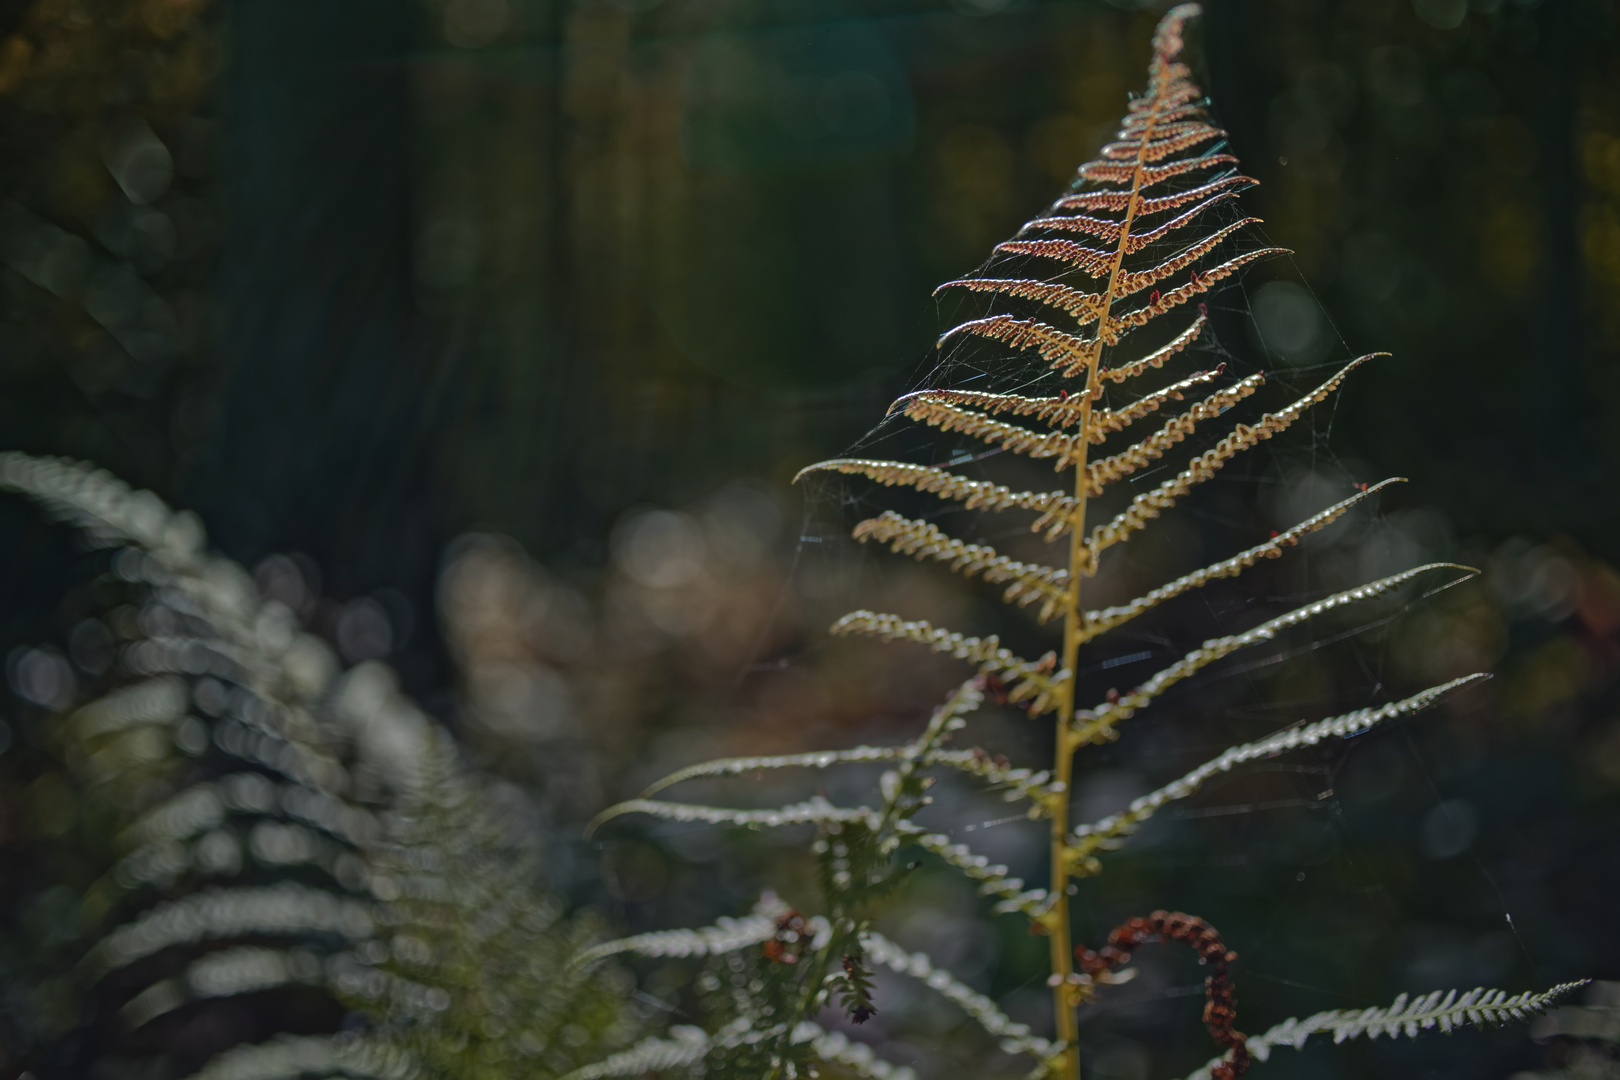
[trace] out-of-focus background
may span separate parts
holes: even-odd
[[[623,828],[585,844],[580,824],[661,773],[698,759],[894,739],[913,729],[953,669],[910,653],[827,643],[823,627],[848,606],[963,612],[978,602],[945,576],[857,554],[837,541],[861,509],[790,484],[797,469],[849,446],[929,367],[942,316],[931,295],[1048,203],[1108,136],[1142,76],[1159,5],[1073,0],[6,0],[0,4],[0,444],[89,460],[202,516],[212,541],[350,665],[380,660],[518,805],[544,843],[551,886],[631,931],[695,923],[748,907],[765,881],[810,890],[791,848],[715,830]],[[1269,724],[1247,729],[1231,695],[1207,699],[1235,739],[1366,699],[1385,683],[1491,668],[1495,683],[1433,717],[1211,794],[1099,880],[1080,906],[1094,936],[1137,910],[1176,906],[1210,917],[1242,953],[1241,1008],[1262,1019],[1386,1001],[1398,991],[1620,976],[1620,710],[1620,39],[1612,0],[1211,0],[1195,47],[1216,111],[1258,189],[1243,196],[1271,239],[1296,251],[1218,298],[1253,331],[1227,343],[1261,366],[1309,369],[1347,351],[1395,354],[1361,370],[1307,449],[1258,464],[1242,494],[1281,514],[1324,504],[1334,483],[1408,475],[1374,521],[1334,542],[1362,566],[1445,557],[1485,569],[1348,654],[1267,690]],[[16,1076],[35,1049],[21,941],[45,933],[90,872],[58,839],[76,828],[74,793],[43,774],[42,717],[71,703],[81,668],[83,558],[66,530],[12,501],[0,505],[0,638],[12,694],[0,713],[1,980],[0,1077]],[[1041,943],[989,918],[963,882],[926,871],[891,916],[895,933],[1039,1024]],[[1142,1080],[1202,1061],[1197,974],[1168,960],[1086,1018],[1095,1076]],[[1519,1031],[1277,1060],[1277,1076],[1504,1076],[1559,1055]],[[1186,721],[1177,753],[1126,740],[1088,773],[1096,811],[1106,813],[1218,746]],[[940,1076],[958,1047],[951,1017],[885,983],[894,1057]],[[984,830],[986,848],[1038,877],[1040,848],[1011,827]],[[1007,718],[1001,746],[1038,765],[1044,741]],[[646,994],[678,1002],[685,968],[647,972]]]

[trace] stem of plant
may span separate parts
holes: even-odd
[[[1088,461],[1092,407],[1100,392],[1101,357],[1107,340],[1111,307],[1140,199],[1146,147],[1157,119],[1159,106],[1155,105],[1142,138],[1143,150],[1138,153],[1131,193],[1106,287],[1098,304],[1096,340],[1087,361],[1078,435],[1078,452],[1075,463],[1075,506],[1070,525],[1069,577],[1061,672],[1068,673],[1058,698],[1054,774],[1064,793],[1053,810],[1051,832],[1051,914],[1050,933],[1055,1019],[1058,1038],[1065,1044],[1063,1080],[1080,1080],[1076,990],[1069,980],[1074,968],[1068,898],[1070,879],[1068,829],[1072,790],[1076,688],[1078,652],[1085,628],[1080,585],[1082,576],[1091,569],[1086,561],[1084,534],[1089,493]]]

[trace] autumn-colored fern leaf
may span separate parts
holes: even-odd
[[[642,798],[608,812],[749,826],[815,823],[832,926],[858,926],[852,909],[900,871],[862,859],[867,848],[887,859],[902,845],[920,848],[972,879],[1005,910],[1022,912],[1050,941],[1057,1040],[1042,1047],[1040,1075],[1071,1080],[1078,1075],[1076,1007],[1098,988],[1074,969],[1069,908],[1071,882],[1102,870],[1097,853],[1118,844],[1160,804],[1189,795],[1214,772],[1412,715],[1478,677],[1456,680],[1389,705],[1310,723],[1235,748],[1104,822],[1075,829],[1069,819],[1074,755],[1086,745],[1114,738],[1119,726],[1171,688],[1240,650],[1267,645],[1292,628],[1338,610],[1388,599],[1420,582],[1452,584],[1473,572],[1447,563],[1422,566],[1259,618],[1249,629],[1203,642],[1136,686],[1084,711],[1075,707],[1081,652],[1098,638],[1164,604],[1276,558],[1370,500],[1395,480],[1346,491],[1339,501],[1236,552],[1121,603],[1088,611],[1081,588],[1110,548],[1128,542],[1246,451],[1283,433],[1340,390],[1351,373],[1378,353],[1354,359],[1302,396],[1266,412],[1248,412],[1266,380],[1262,373],[1228,373],[1226,363],[1189,364],[1190,352],[1218,352],[1204,299],[1247,268],[1285,251],[1260,242],[1236,203],[1254,181],[1244,176],[1181,58],[1183,29],[1199,8],[1185,3],[1166,14],[1156,33],[1146,92],[1131,101],[1115,140],[1079,169],[1073,187],[997,248],[977,271],[939,287],[977,309],[937,340],[942,354],[974,350],[974,385],[924,387],[895,401],[889,416],[976,443],[973,462],[1009,454],[1048,464],[1064,477],[1057,489],[1024,490],[976,475],[949,446],[942,462],[839,458],[809,466],[799,476],[831,474],[936,495],[952,516],[936,521],[887,510],[855,525],[854,536],[995,587],[1009,605],[1038,605],[1039,621],[1062,625],[1049,653],[1033,660],[1013,654],[997,637],[965,634],[905,614],[856,611],[837,621],[831,632],[917,645],[973,666],[981,699],[952,695],[947,726],[936,720],[914,745],[717,762],[681,771],[647,792],[696,776],[736,776],[761,769],[888,764],[882,807],[841,808],[819,798],[770,811],[736,810]],[[1047,888],[1028,888],[1006,868],[911,820],[909,807],[921,807],[922,773],[948,770],[999,789],[1049,824],[1051,877]],[[1036,773],[943,742],[984,697],[1053,726],[1053,762]],[[1005,537],[1007,513],[1055,548],[1047,559],[1008,554],[973,534],[981,515],[998,515],[982,533]],[[1089,519],[1093,501],[1154,467],[1166,474],[1099,521]],[[833,933],[819,954],[819,978],[834,978],[841,956],[860,957],[861,941]],[[1242,1041],[1226,1026],[1216,1033],[1231,1049],[1229,1076],[1241,1071]],[[1151,415],[1162,419],[1127,445],[1105,447]],[[1163,368],[1184,370],[1112,400]],[[1135,330],[1158,331],[1140,344]]]
[[[1237,1080],[1247,1069],[1251,1061],[1246,1035],[1234,1028],[1235,1006],[1229,966],[1237,960],[1236,952],[1228,950],[1219,933],[1203,919],[1177,912],[1156,911],[1149,916],[1129,919],[1112,931],[1105,946],[1096,952],[1079,946],[1075,951],[1075,960],[1081,971],[1075,983],[1084,989],[1092,980],[1131,960],[1131,950],[1149,942],[1172,941],[1184,943],[1196,949],[1201,962],[1211,967],[1211,974],[1206,979],[1206,1006],[1203,1019],[1212,1037],[1228,1050],[1225,1057],[1212,1068],[1212,1080]]]

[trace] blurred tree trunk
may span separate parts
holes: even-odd
[[[430,474],[445,394],[443,364],[413,297],[413,95],[409,62],[418,17],[413,6],[390,0],[232,0],[224,5],[228,60],[221,84],[227,140],[223,150],[227,225],[219,283],[223,380],[214,430],[185,480],[185,501],[201,511],[217,544],[248,566],[273,551],[305,551],[326,569],[329,593],[342,598],[386,585],[403,589],[416,612],[415,626],[431,628],[431,589],[446,530]]]
[[[330,568],[339,591],[428,579],[441,539],[427,481],[440,389],[432,350],[412,297],[412,95],[407,59],[413,40],[414,8],[389,0],[325,3],[318,0],[233,0],[226,4],[227,66],[222,85],[227,135],[224,158],[228,223],[219,285],[224,383],[213,438],[189,479],[189,501],[202,511],[220,545],[248,563],[272,551],[304,549]]]

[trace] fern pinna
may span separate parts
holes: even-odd
[[[936,466],[857,458],[824,461],[804,473],[836,473],[934,495],[970,511],[1034,515],[1030,528],[1066,555],[1049,563],[1025,562],[949,535],[930,522],[887,512],[856,525],[855,537],[1004,588],[1006,603],[1035,607],[1039,622],[1061,626],[1061,641],[1042,658],[1017,657],[995,637],[974,637],[895,614],[856,610],[834,625],[834,633],[912,642],[968,662],[975,670],[909,745],[712,762],[681,771],[602,817],[634,812],[680,821],[765,827],[815,823],[826,911],[788,954],[777,944],[781,923],[762,912],[751,925],[627,940],[621,949],[648,955],[729,955],[710,972],[754,987],[745,1004],[721,1008],[710,1033],[686,1030],[575,1074],[577,1080],[689,1065],[697,1076],[809,1076],[826,1056],[827,1035],[815,1022],[822,1007],[837,997],[857,1024],[881,1007],[866,992],[869,964],[891,966],[952,997],[1010,1051],[1034,1055],[1039,1076],[1079,1076],[1076,1009],[1102,991],[1132,946],[1151,940],[1183,940],[1213,965],[1205,1021],[1225,1052],[1204,1073],[1229,1080],[1276,1045],[1330,1029],[1339,1038],[1518,1017],[1549,999],[1492,992],[1377,1011],[1286,1022],[1252,1044],[1235,1027],[1228,951],[1214,929],[1195,917],[1161,912],[1123,924],[1100,953],[1073,946],[1069,905],[1072,882],[1101,872],[1100,857],[1155,811],[1244,762],[1360,732],[1423,709],[1484,674],[1455,679],[1397,702],[1305,724],[1230,750],[1101,822],[1071,823],[1071,771],[1079,750],[1115,739],[1119,725],[1204,667],[1324,614],[1388,595],[1419,579],[1456,582],[1474,571],[1442,563],[1415,567],[1285,612],[1241,633],[1208,640],[1133,688],[1080,708],[1075,673],[1087,644],[1167,601],[1277,557],[1394,481],[1368,487],[1258,544],[1116,606],[1087,609],[1085,584],[1107,549],[1128,541],[1243,452],[1281,433],[1334,393],[1366,356],[1352,361],[1296,401],[1241,424],[1103,522],[1087,518],[1094,500],[1119,481],[1158,462],[1196,430],[1257,392],[1265,377],[1227,378],[1224,364],[1147,389],[1125,404],[1105,404],[1111,386],[1136,386],[1202,343],[1210,318],[1198,299],[1279,247],[1227,251],[1258,218],[1221,214],[1247,185],[1180,58],[1184,26],[1199,10],[1189,3],[1169,11],[1156,31],[1146,93],[1131,102],[1116,140],[1080,168],[1074,188],[997,249],[981,271],[940,288],[985,296],[1012,309],[965,321],[941,337],[942,346],[975,337],[1045,361],[1044,396],[949,388],[920,390],[896,401],[890,413],[1053,466],[1065,479],[1058,491],[1019,490]],[[932,853],[972,878],[1049,940],[1056,1041],[1039,1037],[954,980],[874,934],[862,916],[904,873],[896,854],[912,845]],[[1004,791],[1050,825],[1050,882],[1040,889],[916,821],[932,771],[964,772]],[[841,807],[821,797],[773,810],[735,810],[654,798],[664,788],[694,777],[888,762],[878,806]],[[1053,726],[1053,765],[1037,773],[947,743],[989,695]],[[1197,392],[1203,396],[1126,448],[1094,453],[1114,436]],[[1158,348],[1137,348],[1134,330],[1165,327]],[[835,1063],[863,1075],[891,1075],[887,1064]]]

